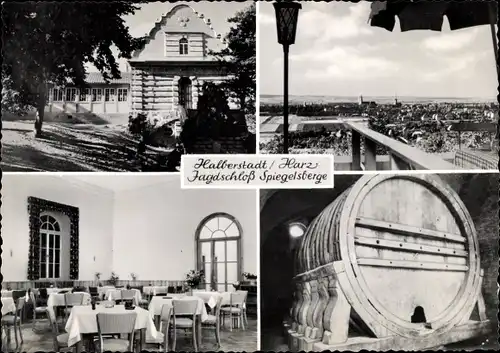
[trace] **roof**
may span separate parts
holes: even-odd
[[[217,34],[212,25],[211,20],[207,18],[202,14],[195,11],[193,7],[185,4],[180,4],[175,6],[169,11],[158,18],[149,32],[145,37],[146,40],[144,46],[133,54],[133,58],[138,58],[145,48],[155,37],[159,31],[174,33],[204,33],[206,36],[206,47],[212,50],[217,51],[226,47],[227,47],[227,44],[220,34]],[[189,25],[180,26],[179,21],[183,16],[179,17],[176,22],[174,16],[182,13],[192,20],[190,22],[188,18]]]
[[[128,72],[121,72],[121,78],[119,79],[110,79],[107,83],[104,79],[103,75],[99,72],[89,72],[86,77],[86,83],[91,84],[130,84],[132,79],[132,74]]]

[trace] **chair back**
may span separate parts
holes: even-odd
[[[13,301],[17,303],[18,299],[22,297],[25,297],[26,293],[26,290],[14,290],[13,289],[12,294]]]
[[[168,286],[167,289],[167,293],[175,293],[175,287],[173,286]]]
[[[28,293],[28,294],[33,306],[33,310],[35,310],[37,306],[36,303],[37,302],[35,294],[30,290]]]
[[[175,328],[175,316],[174,312],[173,305],[168,303],[164,303],[162,306],[160,317],[160,332],[164,330],[162,329],[165,328],[168,330],[171,318],[173,319],[173,325]],[[168,335],[168,331],[164,333]]]
[[[129,313],[101,313],[97,314],[97,332],[99,336],[99,341],[101,349],[101,352],[104,352],[104,344],[103,335],[116,334],[128,334],[129,336],[128,351],[132,351],[134,343],[135,321],[137,318],[137,313],[133,312]]]
[[[232,306],[243,307],[244,303],[245,303],[248,292],[246,291],[238,291],[230,293],[230,305]]]
[[[122,290],[121,293],[121,299],[124,300],[133,300],[135,297],[135,291],[130,289],[128,290]]]
[[[26,300],[24,296],[19,298],[18,299],[16,305],[16,314],[19,315],[22,311],[25,305]]]
[[[176,293],[182,293],[183,291],[183,286],[176,286]]]
[[[38,292],[39,292],[39,298],[47,300],[48,298],[48,293],[46,288],[40,288]]]
[[[57,339],[56,338],[59,333],[59,331],[57,323],[56,315],[53,307],[47,307],[46,312],[47,310],[47,315],[52,332],[57,343]]]
[[[97,296],[99,292],[98,293],[98,288],[96,287],[89,287],[89,292],[91,295],[92,296]]]
[[[65,305],[68,306],[78,306],[83,304],[84,293],[65,293],[64,295],[65,301]]]
[[[176,316],[192,316],[194,321],[196,315],[199,302],[198,299],[186,300],[175,300],[175,299],[172,301],[174,314]]]
[[[220,295],[217,300],[217,305],[216,303],[215,311],[216,321],[219,321],[220,317],[220,313],[222,305],[223,300],[223,296],[221,295]]]

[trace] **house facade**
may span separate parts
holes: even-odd
[[[187,110],[196,110],[199,96],[204,82],[219,83],[229,77],[222,69],[216,58],[210,55],[210,51],[219,51],[226,46],[220,35],[215,32],[209,19],[198,13],[190,6],[184,4],[175,6],[157,21],[147,36],[146,42],[142,49],[136,51],[128,62],[128,72],[123,72],[121,78],[106,83],[100,73],[90,73],[86,80],[89,87],[85,89],[49,87],[49,94],[46,113],[90,113],[98,115],[117,114],[128,114],[132,112],[147,112],[159,113],[176,111],[180,105]]]

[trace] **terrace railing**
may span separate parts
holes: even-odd
[[[455,170],[461,168],[445,160],[438,156],[422,151],[417,148],[407,145],[375,131],[363,124],[345,121],[345,126],[352,131],[352,170],[377,170],[376,155],[377,146],[383,146],[388,152],[390,160],[390,170]],[[364,140],[364,163],[361,162],[361,141]]]

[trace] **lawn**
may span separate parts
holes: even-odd
[[[172,149],[154,149],[148,148],[144,157],[137,157],[136,152],[138,141],[129,134],[125,125],[107,125],[81,124],[54,122],[45,123],[43,127],[43,136],[39,138],[34,138],[33,129],[33,122],[29,121],[17,120],[19,121],[3,121],[2,126],[2,156],[1,167],[3,171],[116,171],[138,171],[151,169],[151,165],[156,164],[172,150],[174,142],[172,137]]]

